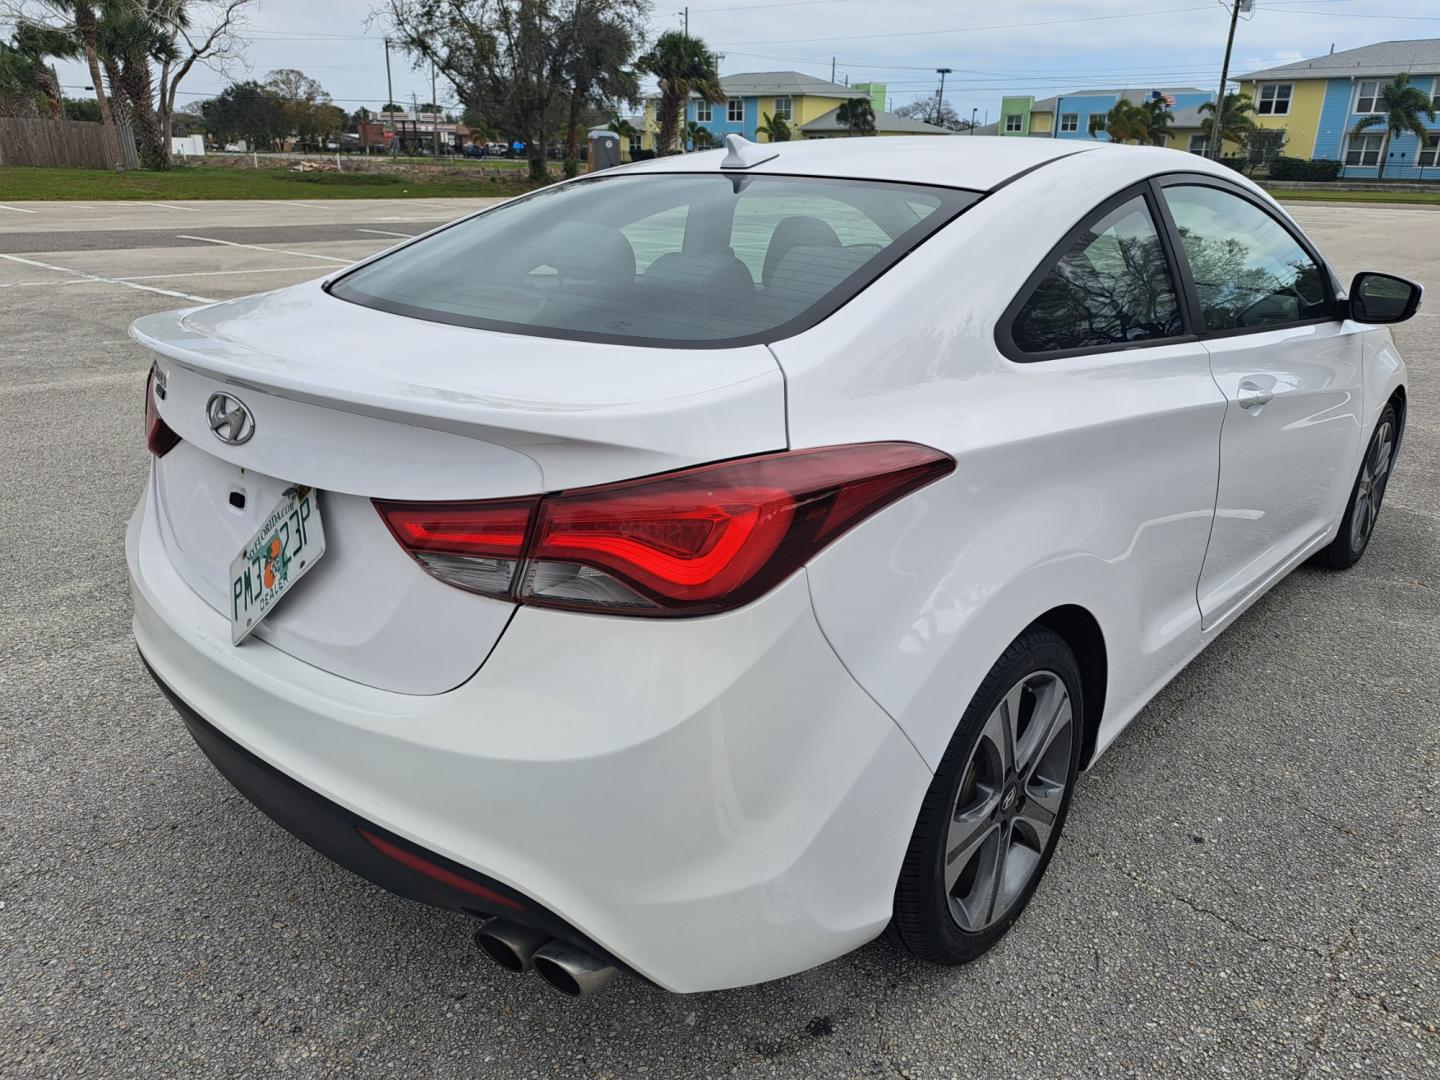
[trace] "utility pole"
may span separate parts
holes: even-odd
[[[954,70],[947,67],[935,68],[940,77],[939,87],[937,91],[935,116],[934,125],[941,126],[943,110],[943,93],[945,76]]]
[[[683,10],[683,31],[685,36],[688,37],[688,5]]]
[[[832,67],[831,82],[834,83],[836,76],[836,59],[832,54]]]
[[[439,116],[438,103],[436,99],[436,74],[433,59],[431,63],[432,89],[432,131],[433,135],[432,144],[433,156],[437,161],[439,157]]]
[[[969,135],[974,136],[976,127],[975,120],[979,110],[977,106],[972,109],[972,115],[970,125]]]
[[[389,121],[393,126],[394,118],[389,107],[394,104],[393,85],[391,76],[390,53],[390,43],[388,37],[384,39],[385,60],[387,76],[387,100],[381,112],[382,139],[387,115],[390,119]],[[387,151],[393,146],[395,129],[392,127],[391,145],[386,147]]]
[[[1219,90],[1215,104],[1206,156],[1212,160],[1219,160],[1221,145],[1221,122],[1228,78],[1228,72],[1239,13],[1243,0],[1230,0],[1230,23],[1222,67]]]

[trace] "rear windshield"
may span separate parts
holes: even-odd
[[[421,319],[552,337],[671,346],[710,347],[775,340],[804,329],[839,307],[941,225],[979,198],[974,192],[892,183],[778,176],[736,176],[717,174],[613,175],[547,189],[463,221],[347,274],[329,287],[332,294],[345,300]]]

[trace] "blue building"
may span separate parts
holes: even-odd
[[[1440,179],[1440,122],[1426,122],[1430,132],[1423,141],[1409,131],[1391,140],[1383,126],[1356,133],[1355,126],[1362,118],[1377,113],[1380,89],[1400,74],[1429,97],[1433,106],[1440,106],[1440,38],[1379,43],[1249,73],[1238,77],[1244,90],[1255,102],[1257,124],[1286,131],[1285,153],[1290,156],[1342,161],[1345,178],[1376,178],[1384,160],[1383,177],[1398,179]]]
[[[1074,139],[1109,138],[1102,130],[1091,135],[1092,120],[1103,117],[1122,99],[1139,105],[1158,93],[1176,113],[1190,110],[1214,99],[1214,92],[1192,87],[1154,88],[1135,88],[1084,90],[1038,100],[1025,96],[1010,96],[1003,99],[1000,118],[993,129],[980,129],[981,134]]]

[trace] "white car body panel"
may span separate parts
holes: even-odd
[[[1220,483],[1214,524],[1197,591],[1205,626],[1212,626],[1295,553],[1325,535],[1343,513],[1369,429],[1361,427],[1364,417],[1359,325],[1337,321],[1208,340],[1207,345],[1215,378],[1228,400],[1220,452]],[[1275,396],[1266,404],[1246,406],[1239,400],[1248,387],[1259,387]]]
[[[334,299],[315,282],[200,309],[143,317],[131,328],[134,339],[180,365],[235,388],[248,387],[335,413],[332,421],[356,426],[322,432],[323,445],[374,446],[376,455],[395,455],[396,485],[416,477],[416,451],[384,438],[375,427],[350,417],[375,418],[466,437],[475,468],[438,491],[440,481],[428,482],[429,495],[405,489],[404,498],[490,498],[589,485],[733,456],[782,448],[785,444],[784,385],[772,356],[763,346],[713,350],[647,349],[496,333],[411,319]],[[341,469],[333,453],[306,454],[304,445],[271,454],[258,438],[240,447],[225,447],[204,434],[198,444],[237,464],[309,484],[314,478],[293,473],[296,466]],[[370,457],[344,475],[340,488],[385,498],[391,486],[383,458]],[[160,412],[185,438],[196,412],[180,416],[165,402]],[[421,444],[420,458],[439,448],[445,461],[464,457],[452,444]],[[531,460],[541,474],[521,470],[508,455],[495,455],[496,445]],[[287,414],[278,425],[293,439],[304,439],[304,427]]]
[[[328,555],[256,631],[254,636],[337,675],[393,691],[428,695],[452,689],[476,671],[505,628],[514,605],[456,590],[427,575],[397,546],[368,499],[481,499],[528,495],[670,470],[725,457],[781,449],[786,443],[783,377],[765,347],[703,351],[637,350],[573,341],[547,341],[427,323],[424,355],[414,354],[415,321],[332,299],[313,283],[204,308],[144,317],[131,330],[136,340],[158,352],[167,390],[157,410],[185,442],[157,463],[166,543],[187,581],[216,611],[229,611],[229,564],[285,488],[295,482],[321,490],[324,515],[343,515],[344,528],[331,529]],[[235,447],[214,438],[206,423],[206,401],[219,390],[238,394],[254,416],[257,436]],[[250,493],[243,513],[225,503],[232,489]]]
[[[975,689],[1005,647],[1039,616],[1061,607],[1096,624],[1107,668],[1085,743],[1097,756],[1165,683],[1256,598],[1333,536],[1371,429],[1406,374],[1387,329],[1343,322],[1017,363],[996,346],[997,320],[1059,240],[1106,199],[1149,176],[1200,171],[1260,191],[1225,167],[1172,151],[1039,140],[898,138],[797,142],[749,171],[995,188],[814,327],[763,346],[681,349],[610,345],[476,330],[395,316],[329,297],[318,284],[138,321],[134,333],[168,377],[160,413],[185,442],[157,463],[127,536],[138,646],[161,680],[187,705],[246,751],[357,816],[531,897],[643,975],[674,991],[711,990],[780,977],[835,957],[877,935],[889,920],[898,870],[928,784]],[[954,457],[956,470],[865,520],[756,602],[718,616],[648,620],[521,607],[462,592],[425,575],[388,534],[368,499],[486,499],[553,492],[755,453],[887,440],[922,442]],[[332,552],[241,648],[232,647],[218,577],[250,521],[211,504],[239,483],[265,503],[292,481],[319,487]],[[222,446],[204,424],[204,401],[223,388],[253,408],[258,436],[242,446]],[[723,151],[635,163],[624,174],[715,171]],[[1277,397],[1255,415],[1234,403],[1240,380],[1260,372],[1274,377]]]
[[[327,674],[267,646],[233,648],[227,621],[189,590],[165,555],[152,502],[137,509],[126,540],[136,604],[134,628],[140,651],[173,692],[241,746],[330,800],[426,848],[513,885],[595,938],[646,977],[675,992],[713,990],[786,975],[839,956],[879,934],[890,917],[894,880],[930,773],[901,732],[846,673],[816,626],[803,573],[742,611],[678,624],[521,609],[481,673],[451,693],[419,698],[370,688]],[[665,653],[690,658],[681,664],[656,663]]]

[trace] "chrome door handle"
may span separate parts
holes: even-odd
[[[1264,388],[1257,382],[1248,379],[1240,382],[1236,400],[1240,407],[1248,409],[1260,407],[1270,402],[1274,396],[1272,391]]]

